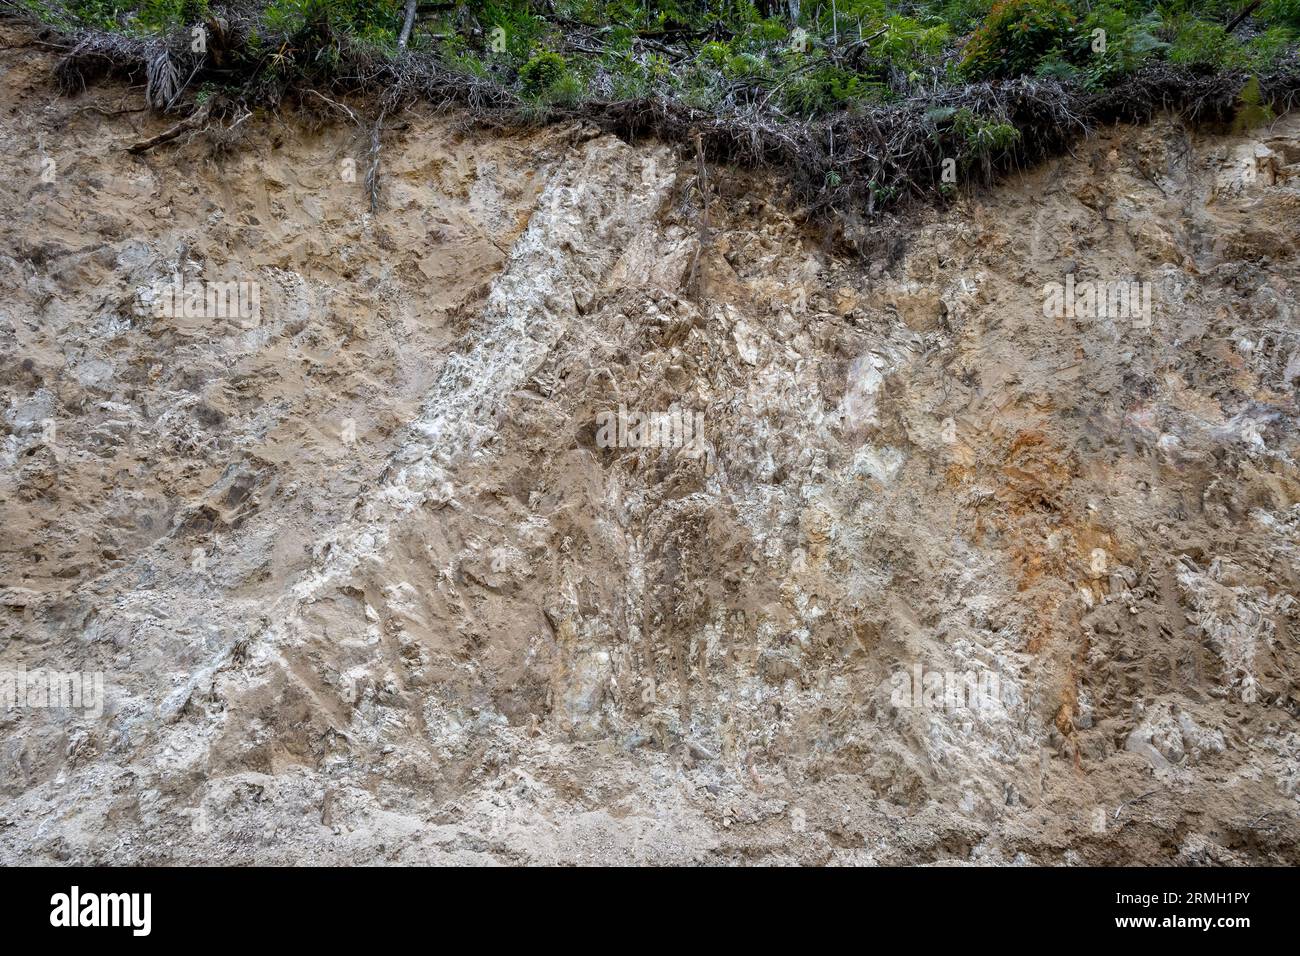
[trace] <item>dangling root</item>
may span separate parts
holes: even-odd
[[[173,63],[169,52],[165,49],[159,51],[149,60],[146,70],[146,83],[145,96],[146,104],[149,108],[164,111],[170,108],[175,102],[183,88],[178,71]]]

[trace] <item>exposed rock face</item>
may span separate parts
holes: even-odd
[[[899,261],[861,263],[827,251],[788,218],[764,179],[722,170],[702,230],[692,162],[575,127],[503,136],[416,114],[385,140],[380,214],[365,204],[363,152],[350,128],[254,117],[225,156],[211,157],[208,138],[133,158],[119,148],[162,128],[142,113],[110,118],[125,91],[105,86],[71,102],[49,96],[46,58],[22,48],[4,53],[1,223],[0,671],[103,673],[103,711],[26,705],[0,713],[0,862],[1299,862],[1300,480],[1296,418],[1300,355],[1300,118],[1245,136],[1194,135],[1172,121],[1105,132],[1062,160],[912,223]],[[258,309],[159,308],[174,280],[253,283]]]

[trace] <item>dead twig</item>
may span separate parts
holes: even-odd
[[[1262,820],[1274,815],[1278,815],[1282,816],[1284,820],[1289,820],[1290,816],[1283,811],[1275,810],[1270,810],[1261,814],[1253,821],[1248,826],[1249,829],[1258,830],[1274,830],[1282,823],[1275,823],[1266,827],[1259,826]]]
[[[1118,820],[1122,811],[1128,807],[1146,799],[1156,794],[1161,792],[1163,788],[1159,788],[1140,795],[1125,802],[1119,805],[1116,809],[1113,819]]]

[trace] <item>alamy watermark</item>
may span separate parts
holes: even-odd
[[[953,712],[969,710],[984,713],[1000,713],[1014,710],[1020,704],[1020,692],[1015,682],[1004,680],[998,673],[986,669],[958,671],[926,670],[921,663],[916,663],[909,669],[895,671],[890,678],[891,691],[890,704],[897,709],[927,709]]]
[[[1049,283],[1043,287],[1043,313],[1045,317],[1059,318],[1131,320],[1135,328],[1150,328],[1152,313],[1152,288],[1150,282],[1122,280],[1091,282],[1076,282],[1073,274],[1068,274],[1064,283]]]
[[[675,404],[665,411],[637,411],[620,404],[617,410],[600,411],[596,417],[596,445],[601,448],[683,448],[689,457],[699,457],[704,451],[704,425],[703,412],[684,410]]]
[[[235,319],[249,327],[257,325],[261,319],[260,286],[256,281],[184,281],[179,274],[173,274],[172,280],[155,282],[152,288],[151,302],[154,316],[160,318]]]
[[[41,669],[28,670],[25,666],[15,670],[0,670],[0,709],[7,711],[18,709],[69,709],[82,710],[92,717],[102,716],[104,703],[104,676],[102,672],[65,672]]]
[[[152,893],[82,893],[79,886],[73,885],[68,893],[55,894],[50,898],[51,911],[49,921],[51,926],[58,928],[97,927],[129,927],[135,937],[150,936],[151,930]]]

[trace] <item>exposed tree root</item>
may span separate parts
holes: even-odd
[[[138,155],[158,146],[171,141],[188,132],[196,130],[206,122],[211,112],[211,103],[209,102],[198,107],[187,117],[165,131],[147,139],[136,143],[126,148],[127,152]]]

